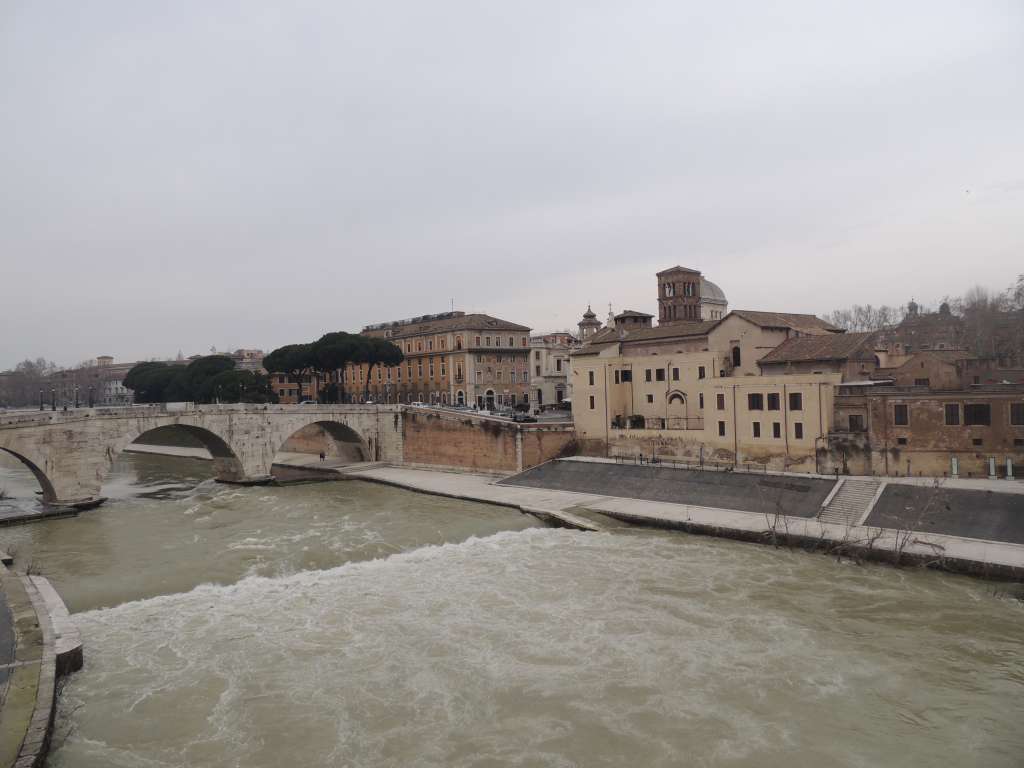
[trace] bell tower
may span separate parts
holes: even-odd
[[[676,266],[657,273],[658,289],[659,325],[670,325],[683,322],[698,322],[702,320],[701,303],[701,271],[692,269]]]

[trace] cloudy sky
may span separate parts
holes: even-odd
[[[545,331],[574,325],[586,305],[655,311],[655,271],[676,264],[697,267],[725,289],[733,308],[823,312],[854,303],[932,302],[975,285],[1002,289],[1024,270],[1024,4],[1020,0],[735,2],[552,0],[514,2],[215,2],[4,1],[0,12],[0,369],[40,354],[67,365],[102,353],[133,360],[239,347],[272,347],[370,323],[449,309],[486,311]]]

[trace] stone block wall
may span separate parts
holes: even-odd
[[[662,460],[698,463],[702,460],[706,463],[756,465],[773,471],[816,472],[814,450],[808,451],[801,446],[793,446],[788,454],[781,447],[747,448],[741,447],[738,458],[732,450],[721,446],[702,442],[699,438],[701,432],[681,430],[611,429],[607,446],[603,440],[595,439],[585,441],[580,447],[580,452],[585,455],[632,458],[638,456],[650,457],[655,456]]]
[[[522,470],[564,455],[574,455],[578,450],[574,429],[567,427],[524,427],[521,432],[522,452]]]
[[[404,463],[435,465],[496,472],[515,472],[517,468],[517,425],[463,415],[408,408],[404,415]]]
[[[318,454],[322,451],[329,457],[333,458],[339,456],[339,448],[337,442],[331,439],[319,425],[313,424],[304,427],[290,437],[281,447],[280,452]],[[360,461],[358,455],[350,459],[354,461]]]
[[[409,408],[404,415],[404,463],[452,467],[475,471],[512,473],[543,462],[574,449],[574,431],[566,426],[551,427],[536,425],[523,425],[465,414]]]

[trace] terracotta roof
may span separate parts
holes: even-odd
[[[716,326],[721,320],[708,321],[682,322],[670,325],[662,325],[650,328],[640,328],[627,331],[625,339],[628,342],[677,338],[691,338],[697,336],[706,336],[708,332]]]
[[[823,331],[835,333],[843,332],[840,328],[834,326],[814,315],[743,310],[732,310],[728,315],[737,315],[760,327],[787,328],[804,332],[819,332]]]
[[[627,309],[620,313],[615,315],[615,319],[623,317],[630,317],[653,318],[653,315],[634,310]]]
[[[521,325],[480,313],[435,320],[428,320],[423,322],[397,326],[392,328],[393,332],[391,338],[405,338],[418,335],[462,330],[479,331],[531,331],[529,327]]]
[[[788,339],[759,360],[757,364],[849,360],[871,360],[874,356],[874,341],[877,335],[874,331],[865,333],[848,333],[801,336]]]
[[[605,328],[593,335],[585,344],[580,354],[594,353],[611,344],[619,342],[631,343],[656,340],[680,339],[706,336],[721,320],[696,322],[682,322],[670,325],[619,330],[615,328]]]

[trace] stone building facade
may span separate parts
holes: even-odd
[[[501,407],[528,406],[530,389],[530,328],[485,314],[456,311],[365,327],[362,334],[389,339],[402,350],[406,358],[401,365],[392,367],[375,367],[371,375],[369,390],[371,399],[377,402],[405,403],[422,402],[444,405],[464,405],[488,410]],[[350,364],[342,373],[343,386],[350,395],[363,393],[367,366]]]
[[[734,310],[713,321],[680,321],[679,316],[694,317],[700,297],[699,272],[678,267],[658,274],[660,325],[618,323],[593,334],[572,357],[574,422],[584,451],[601,454],[643,455],[790,470],[888,475],[1021,476],[1024,462],[1024,368],[1009,365],[1015,358],[1006,354],[979,356],[969,348],[970,325],[943,307],[937,313],[922,313],[911,303],[907,317],[895,327],[867,333],[846,333],[811,315]],[[1012,311],[999,320],[1009,328],[1015,321]]]
[[[535,411],[553,406],[571,399],[570,364],[570,353],[578,346],[578,342],[571,334],[562,332],[530,337],[530,405]]]
[[[858,383],[839,387],[835,400],[835,426],[828,439],[829,458],[835,470],[857,474],[896,476],[903,475],[981,477],[992,475],[1000,478],[1012,473],[1018,478],[1024,473],[1024,384],[984,385],[945,390],[928,386],[899,385],[887,382],[872,384]]]
[[[812,315],[736,310],[710,320],[679,321],[679,315],[699,316],[698,310],[666,310],[668,306],[700,307],[700,273],[675,267],[658,275],[660,300],[668,277],[676,281],[667,298],[674,299],[680,284],[683,302],[661,302],[660,316],[670,318],[653,328],[649,315],[629,311],[614,317],[614,325],[591,336],[571,357],[574,421],[582,449],[591,453],[617,455],[655,454],[659,457],[731,464],[753,464],[769,468],[814,471],[817,467],[817,449],[825,439],[832,425],[834,387],[843,377],[832,370],[763,377],[757,362],[788,339],[836,337],[840,330]]]

